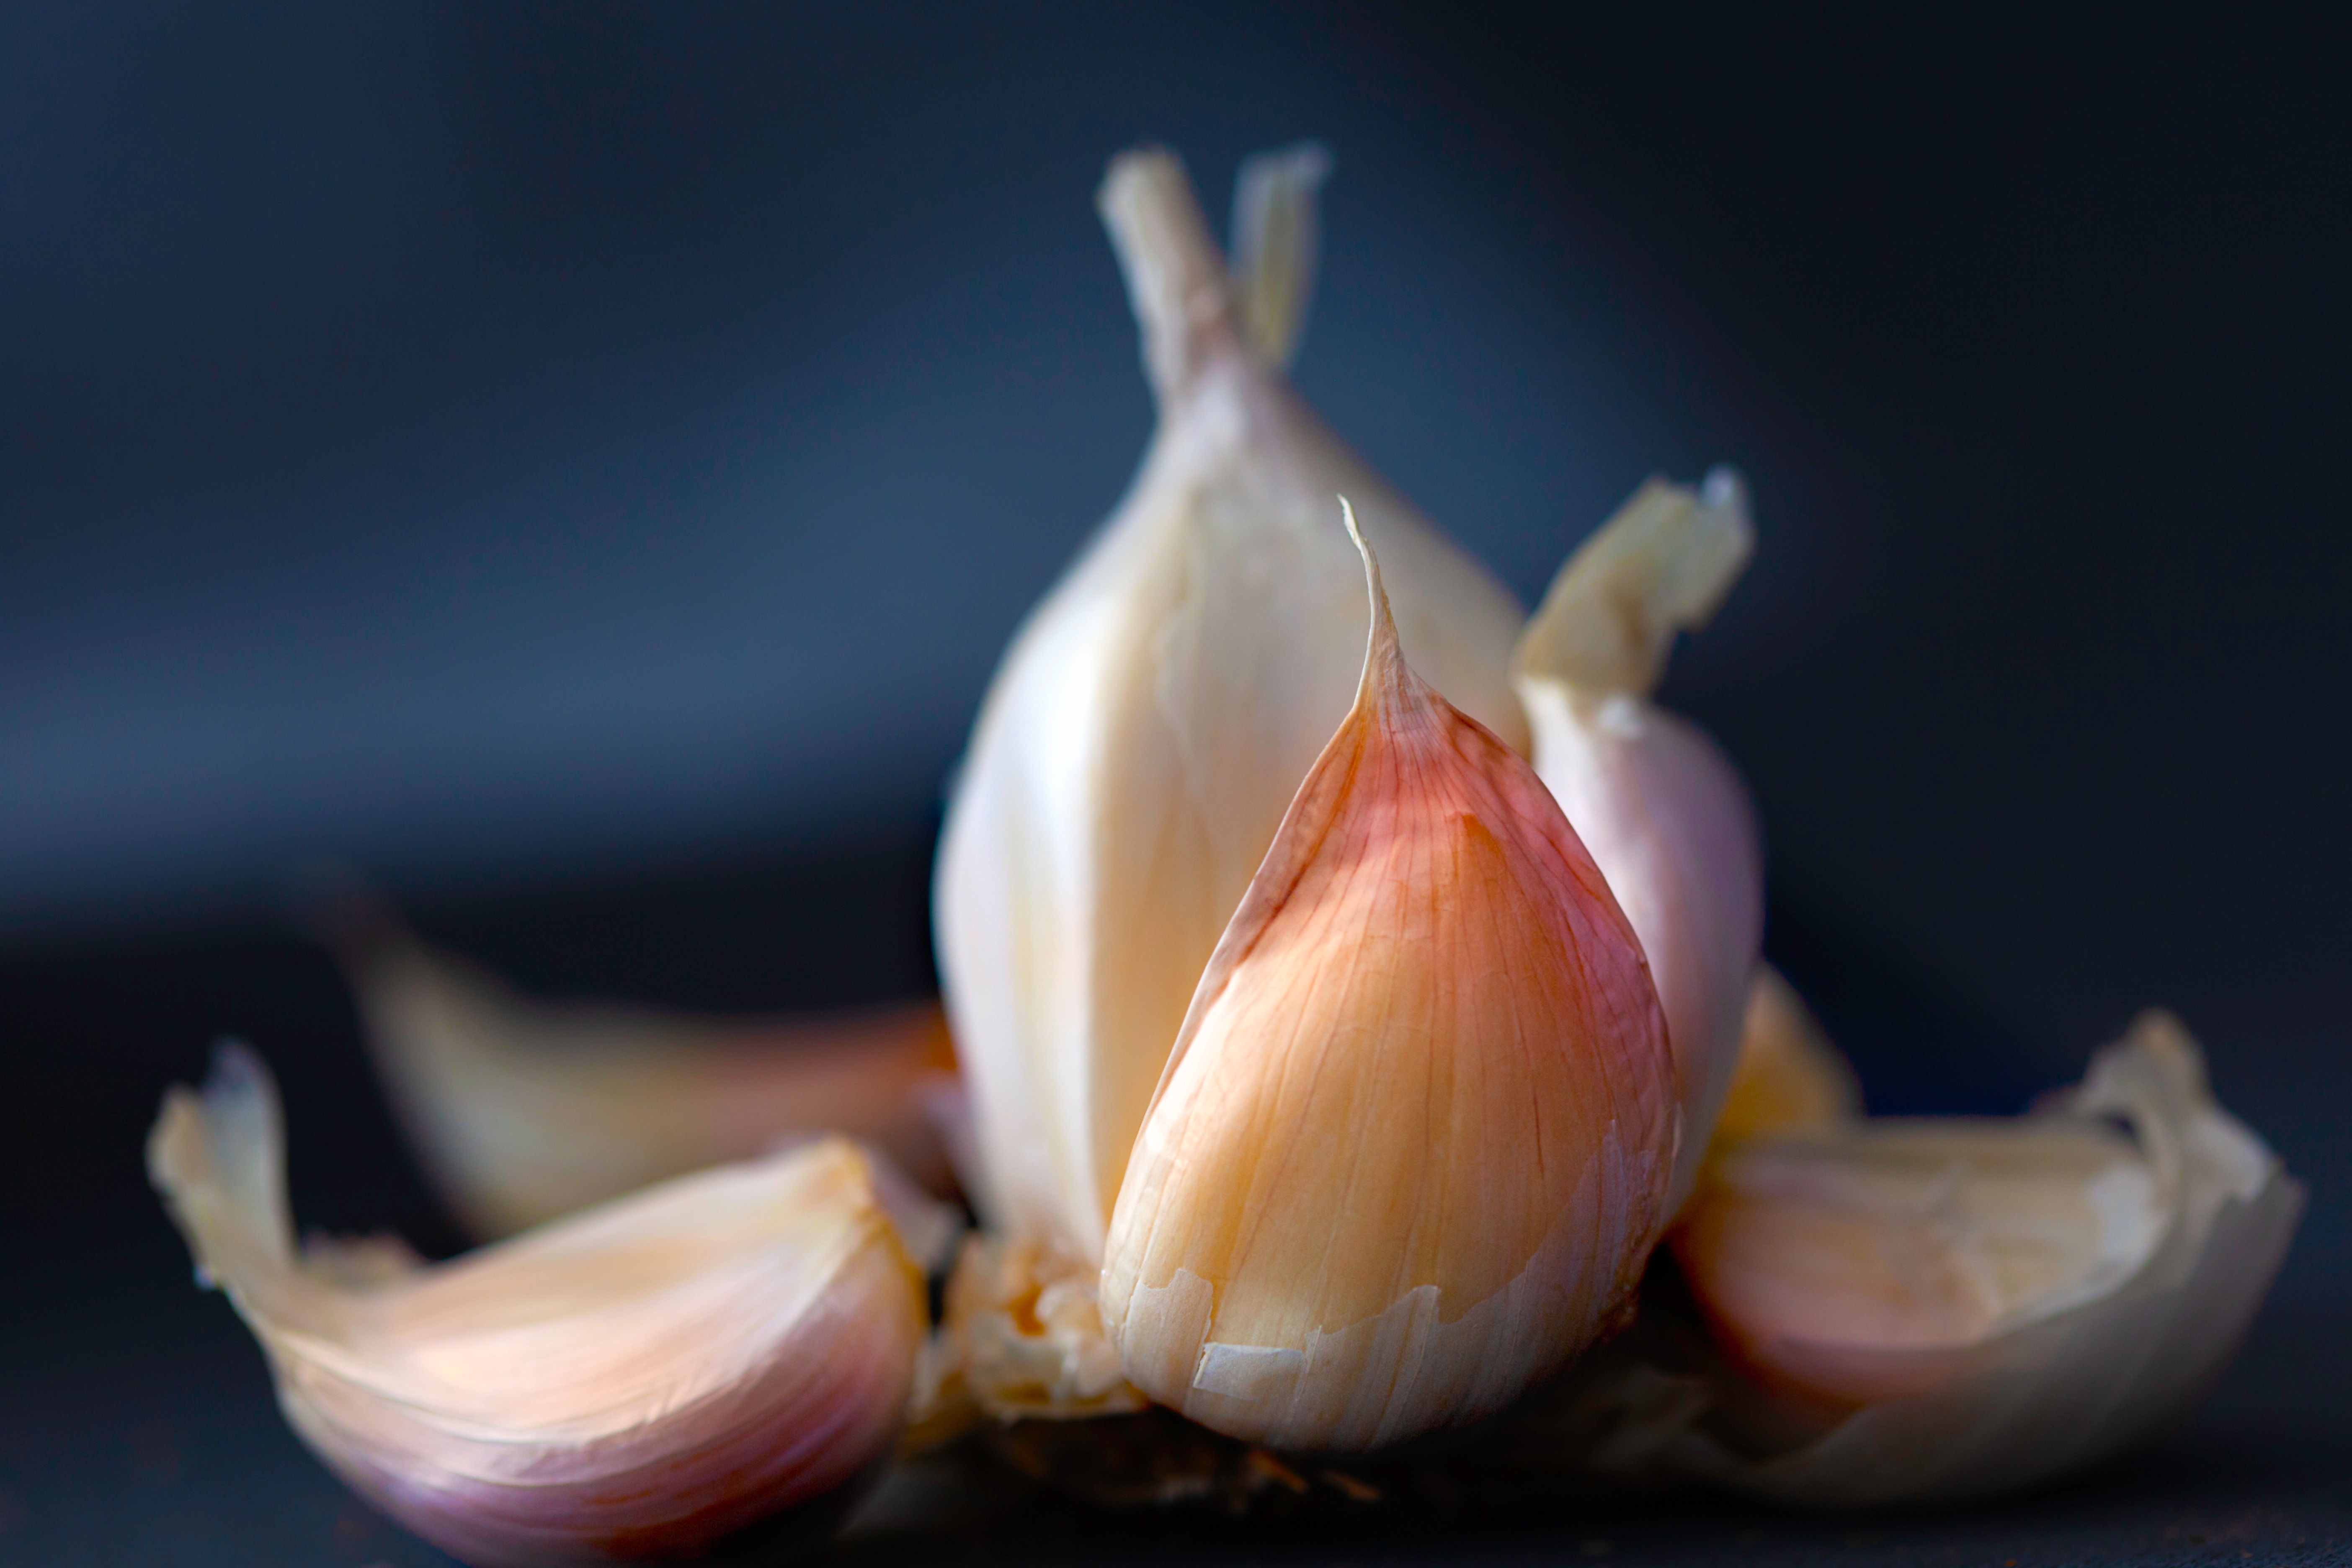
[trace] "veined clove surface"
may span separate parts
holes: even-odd
[[[886,1455],[901,1425],[926,1320],[921,1280],[877,1192],[868,1157],[841,1139],[677,1180],[444,1264],[425,1266],[384,1242],[297,1249],[284,1189],[282,1126],[275,1088],[257,1057],[233,1046],[222,1051],[202,1093],[173,1089],[149,1142],[149,1165],[208,1283],[224,1289],[267,1352],[283,1411],[305,1443],[349,1484],[419,1534],[477,1568],[516,1568],[694,1555],[747,1526],[844,1489]]]
[[[1339,443],[1283,383],[1311,280],[1321,151],[1307,147],[1254,160],[1243,170],[1234,266],[1217,252],[1181,163],[1165,151],[1133,152],[1115,160],[1098,197],[1142,331],[1160,422],[1140,470],[1111,519],[1015,637],[985,700],[947,817],[937,881],[936,945],[958,1053],[970,1088],[984,1180],[977,1199],[992,1226],[1056,1271],[1093,1271],[1135,1137],[1201,976],[1308,769],[1350,708],[1366,619],[1360,563],[1330,516],[1334,493],[1345,491],[1395,577],[1397,624],[1433,685],[1518,750],[1526,732],[1507,669],[1522,614],[1509,595]]]
[[[839,1131],[872,1143],[934,1194],[955,1191],[940,1129],[955,1093],[952,1054],[940,1009],[930,1002],[767,1023],[723,1023],[607,1003],[548,1004],[522,997],[494,976],[376,917],[339,942],[378,1070],[435,1183],[477,1237],[498,1238],[684,1173],[753,1156],[792,1137]]]
[[[1570,824],[1525,761],[1425,684],[1404,661],[1372,549],[1360,536],[1372,620],[1356,703],[1307,777],[1200,983],[1120,1187],[1102,1272],[1102,1321],[1130,1381],[1150,1396],[1223,1433],[1286,1448],[1368,1449],[1489,1415],[1580,1353],[1621,1313],[1664,1221],[1678,1118],[1664,1021],[1633,932]]]
[[[2151,1011],[2094,1058],[2084,1083],[2021,1119],[1822,1120],[1721,1149],[1672,1245],[1721,1352],[1703,1415],[1655,1447],[1671,1468],[1751,1494],[1807,1506],[1850,1507],[1973,1498],[2011,1490],[2096,1461],[2164,1427],[2221,1372],[2266,1293],[2300,1216],[2303,1192],[2261,1140],[2213,1101],[2198,1047],[2171,1016]]]
[[[1517,645],[1513,673],[1532,729],[1535,767],[1574,826],[1639,937],[1669,1021],[1685,1138],[1676,1163],[1672,1202],[1678,1207],[1689,1191],[1734,1069],[1763,926],[1762,861],[1757,825],[1744,788],[1729,761],[1702,731],[1651,700],[1675,635],[1708,620],[1745,565],[1754,546],[1743,486],[1720,468],[1697,489],[1651,479],[1566,563]]]

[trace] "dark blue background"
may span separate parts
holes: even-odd
[[[1003,639],[1123,488],[1150,428],[1132,324],[1089,198],[1107,156],[1143,137],[1178,146],[1221,217],[1240,154],[1310,134],[1334,148],[1324,269],[1297,379],[1333,424],[1531,603],[1566,552],[1646,474],[1738,462],[1758,496],[1759,560],[1717,625],[1678,656],[1666,692],[1728,743],[1756,789],[1770,844],[1771,949],[1816,1000],[1885,1110],[2015,1110],[2150,1001],[2172,1005],[2210,1045],[2220,1089],[2314,1184],[2284,1296],[2327,1312],[2352,1300],[2346,1069],[2347,615],[2345,38],[2309,16],[1785,15],[1653,7],[1599,16],[1383,6],[171,6],[147,2],[0,11],[0,1045],[16,1268],[81,1282],[4,1335],[16,1458],[0,1452],[0,1561],[34,1491],[116,1476],[148,1375],[111,1405],[87,1389],[101,1347],[47,1331],[114,1312],[138,1336],[207,1314],[138,1175],[137,1142],[158,1093],[222,1029],[251,1035],[287,1079],[305,1216],[453,1242],[383,1118],[333,976],[278,912],[288,879],[320,857],[361,866],[445,937],[540,987],[751,1010],[923,990],[923,882],[941,784]],[[203,1375],[249,1398],[259,1369],[225,1331]]]

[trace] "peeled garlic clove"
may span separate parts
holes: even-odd
[[[1856,1506],[1975,1497],[2025,1486],[2104,1458],[2165,1425],[2221,1371],[2267,1290],[2301,1214],[2302,1190],[2262,1141],[2212,1101],[2197,1047],[2170,1016],[2151,1012],[2094,1059],[2084,1085],[2048,1109],[2015,1121],[1896,1120],[1835,1124],[1740,1145],[1718,1162],[1674,1242],[1675,1256],[1729,1361],[1719,1380],[1721,1420],[1686,1436],[1674,1452],[1680,1466],[1750,1493],[1809,1506]]]
[[[1759,963],[1750,985],[1737,1061],[1712,1136],[1710,1160],[1735,1145],[1760,1136],[1837,1124],[1859,1117],[1862,1108],[1860,1087],[1853,1071],[1792,986],[1769,963]]]
[[[972,1101],[987,1191],[975,1195],[996,1227],[1092,1265],[1131,1144],[1202,968],[1262,859],[1297,784],[1349,708],[1365,614],[1356,560],[1328,518],[1331,494],[1344,489],[1398,580],[1397,620],[1435,686],[1516,746],[1525,726],[1506,672],[1521,615],[1509,595],[1342,446],[1282,382],[1278,363],[1295,345],[1312,260],[1313,199],[1325,155],[1310,147],[1254,163],[1243,190],[1244,276],[1229,277],[1176,158],[1154,150],[1116,159],[1098,197],[1141,324],[1160,425],[1131,489],[1099,534],[1018,633],[985,700],[947,818],[936,890],[937,944],[950,1016]]]
[[[149,1167],[209,1283],[223,1288],[267,1352],[283,1411],[307,1445],[349,1484],[419,1534],[478,1568],[688,1555],[780,1510],[835,1492],[887,1452],[903,1416],[925,1319],[921,1283],[876,1194],[866,1157],[846,1142],[829,1139],[765,1160],[691,1175],[439,1266],[404,1265],[383,1247],[335,1250],[318,1259],[297,1253],[284,1188],[281,1123],[274,1085],[256,1057],[226,1047],[202,1093],[173,1089],[148,1144]]]
[[[928,1003],[773,1023],[723,1024],[607,1004],[548,1005],[522,998],[488,973],[385,925],[346,947],[346,962],[376,1065],[436,1183],[476,1235],[499,1237],[688,1171],[752,1156],[789,1137],[834,1129],[872,1142],[934,1194],[951,1194],[955,1184],[928,1110],[950,1082],[954,1061],[940,1008]]]
[[[1602,872],[1642,942],[1670,1026],[1685,1135],[1671,1200],[1678,1207],[1688,1194],[1733,1071],[1763,922],[1760,838],[1745,790],[1728,760],[1699,729],[1650,701],[1675,636],[1706,621],[1746,564],[1754,542],[1742,488],[1729,470],[1717,469],[1699,490],[1651,479],[1564,566],[1519,642],[1513,670],[1534,737],[1533,762]]]
[[[1118,1194],[1102,1277],[1102,1320],[1129,1379],[1150,1396],[1218,1431],[1278,1447],[1360,1450],[1485,1416],[1576,1356],[1620,1314],[1661,1226],[1678,1120],[1664,1020],[1633,934],[1573,830],[1528,765],[1407,668],[1367,545],[1374,621],[1356,704],[1307,778],[1201,982]]]

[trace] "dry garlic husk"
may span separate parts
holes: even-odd
[[[1700,730],[1651,701],[1675,634],[1705,624],[1746,564],[1754,543],[1743,489],[1733,474],[1718,468],[1699,490],[1651,479],[1563,567],[1519,643],[1513,669],[1533,734],[1533,762],[1601,869],[1640,939],[1668,1018],[1686,1139],[1676,1163],[1673,1204],[1687,1195],[1734,1068],[1762,929],[1762,871],[1759,836],[1746,792],[1729,761]]]
[[[1102,1274],[1101,1318],[1129,1380],[1150,1397],[1217,1431],[1285,1448],[1362,1450],[1486,1415],[1572,1359],[1618,1318],[1662,1226],[1678,1118],[1664,1018],[1633,933],[1574,831],[1533,772],[1509,747],[1445,701],[1405,664],[1371,551],[1364,546],[1373,621],[1356,704],[1315,764],[1201,980],[1119,1191]]]
[[[149,1142],[149,1166],[208,1281],[225,1289],[268,1353],[283,1410],[303,1440],[347,1482],[423,1537],[473,1565],[562,1564],[693,1554],[744,1527],[844,1487],[887,1452],[902,1421],[925,1319],[921,1282],[879,1198],[867,1156],[840,1139],[677,1180],[442,1265],[425,1266],[383,1243],[296,1249],[284,1188],[281,1121],[274,1085],[256,1057],[235,1046],[223,1050],[202,1093],[173,1089]]]
[[[427,946],[400,929],[382,923],[345,947],[346,962],[377,1068],[436,1184],[477,1236],[499,1237],[686,1172],[752,1156],[789,1138],[833,1130],[869,1142],[933,1193],[952,1193],[953,1181],[932,1116],[952,1089],[953,1058],[940,1009],[929,1002],[805,1019],[730,1025],[609,1004],[548,1005],[521,997],[485,971]]]
[[[2262,1141],[2212,1101],[2198,1047],[2168,1014],[2148,1013],[2095,1058],[2082,1086],[2023,1119],[1847,1121],[1754,1140],[1721,1154],[1674,1240],[1674,1252],[1722,1351],[1712,1414],[1664,1447],[1671,1464],[1744,1491],[1796,1504],[1842,1507],[1976,1497],[2024,1486],[2099,1459],[2162,1426],[2219,1373],[2266,1292],[2299,1217],[2303,1194]]]
[[[1398,624],[1434,685],[1517,748],[1526,732],[1506,671],[1522,615],[1508,594],[1341,445],[1284,384],[1312,275],[1315,193],[1327,160],[1308,147],[1246,164],[1238,198],[1240,253],[1231,271],[1210,237],[1181,163],[1165,151],[1133,152],[1115,160],[1098,198],[1139,317],[1160,423],[1140,470],[1116,512],[1014,638],[984,704],[947,818],[937,881],[937,944],[950,1015],[973,1104],[988,1220],[1007,1236],[1091,1268],[1137,1131],[1205,963],[1260,864],[1299,782],[1349,709],[1365,623],[1359,563],[1329,517],[1334,492],[1348,492],[1396,579]]]

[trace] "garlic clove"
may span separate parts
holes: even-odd
[[[793,1136],[835,1129],[871,1142],[935,1194],[955,1188],[934,1114],[952,1089],[953,1056],[940,1008],[928,1002],[835,1016],[760,1023],[722,1023],[608,1004],[549,1005],[524,998],[477,966],[430,948],[401,929],[379,921],[342,950],[372,1053],[404,1121],[438,1187],[477,1236],[499,1237],[688,1171],[752,1156]]]
[[[1745,789],[1727,758],[1700,730],[1650,700],[1675,634],[1705,624],[1744,567],[1754,543],[1743,487],[1727,469],[1717,469],[1698,490],[1652,479],[1565,564],[1519,642],[1513,670],[1534,738],[1533,763],[1591,854],[1639,937],[1664,1008],[1675,1058],[1685,1138],[1671,1199],[1678,1208],[1688,1194],[1733,1071],[1763,923],[1760,836]]]
[[[1832,1124],[1738,1145],[1718,1161],[1674,1241],[1675,1255],[1727,1360],[1717,1376],[1716,1416],[1668,1447],[1678,1467],[1752,1494],[1810,1506],[1859,1506],[1969,1498],[2017,1489],[2100,1459],[2159,1428],[2219,1373],[2266,1292],[2299,1218],[2303,1194],[2263,1142],[2212,1101],[2197,1046],[2168,1014],[2148,1013],[2094,1060],[2084,1085],[2033,1114],[2018,1120],[1896,1120]]]
[[[1678,1122],[1664,1019],[1633,932],[1576,835],[1528,765],[1405,665],[1370,547],[1359,537],[1374,611],[1357,703],[1316,763],[1200,983],[1119,1192],[1101,1279],[1102,1321],[1129,1379],[1150,1397],[1226,1435],[1287,1447],[1360,1450],[1485,1416],[1571,1360],[1620,1316],[1661,1226]]]
[[[1181,163],[1165,151],[1133,152],[1114,161],[1098,198],[1139,317],[1160,420],[1149,453],[1119,508],[1013,639],[982,708],[943,829],[935,907],[938,957],[985,1172],[977,1201],[997,1229],[1093,1266],[1132,1142],[1203,966],[1257,868],[1301,778],[1349,709],[1365,615],[1355,557],[1328,521],[1329,496],[1344,489],[1398,579],[1396,618],[1434,686],[1522,750],[1526,727],[1507,673],[1522,612],[1507,592],[1341,445],[1285,384],[1277,366],[1297,342],[1313,257],[1314,194],[1328,160],[1307,148],[1254,163],[1244,183],[1240,278],[1216,251]]]
[[[1763,1135],[1827,1126],[1854,1120],[1863,1112],[1860,1087],[1853,1072],[1792,986],[1771,964],[1759,963],[1751,981],[1737,1062],[1711,1138],[1710,1161],[1735,1145]]]
[[[284,1189],[281,1124],[274,1085],[256,1057],[236,1046],[223,1049],[203,1093],[173,1089],[148,1143],[149,1167],[209,1283],[224,1289],[267,1352],[283,1411],[305,1443],[358,1492],[462,1561],[487,1568],[690,1555],[746,1526],[845,1487],[887,1453],[902,1419],[925,1320],[921,1282],[877,1195],[867,1157],[844,1140],[824,1140],[768,1159],[688,1176],[441,1265],[416,1266],[380,1245],[298,1254]]]

